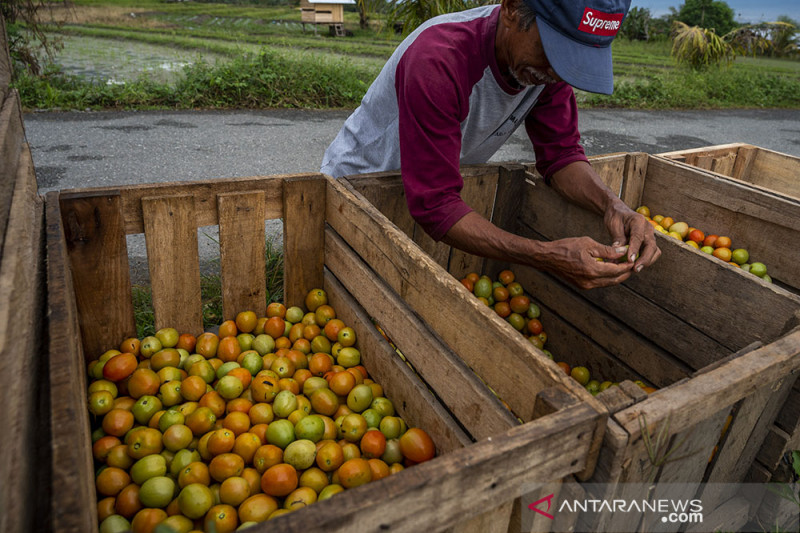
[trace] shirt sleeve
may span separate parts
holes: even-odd
[[[525,125],[528,136],[532,142],[536,158],[536,168],[548,184],[553,174],[567,165],[576,161],[588,161],[583,148],[579,143],[578,116],[576,100],[572,87],[563,81],[559,83],[547,86],[526,118]]]
[[[437,45],[418,41],[408,49],[397,65],[395,80],[399,117],[399,137],[401,156],[401,172],[409,211],[417,223],[435,240],[440,240],[454,224],[472,210],[459,196],[464,182],[460,172],[461,131],[460,125],[468,105],[468,93],[464,89],[465,81],[448,66],[446,51],[437,50]]]

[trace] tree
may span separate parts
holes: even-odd
[[[726,35],[722,38],[734,47],[737,52],[744,55],[765,55],[779,57],[787,57],[798,54],[798,46],[794,39],[797,32],[797,24],[784,15],[783,20],[775,22],[767,22],[739,27]]]
[[[717,35],[724,35],[734,29],[737,25],[734,19],[735,14],[733,10],[726,2],[719,0],[687,0],[679,8],[675,19],[689,26],[695,26],[703,28],[713,29]]]
[[[409,34],[420,25],[429,19],[442,14],[455,12],[497,2],[493,0],[396,0],[390,16],[389,26],[402,26],[403,35]]]
[[[734,58],[734,50],[732,46],[724,41],[712,30],[696,26],[689,26],[682,22],[676,20],[673,24],[672,37],[673,43],[671,54],[679,63],[687,65],[696,70],[700,70],[712,66],[728,65]]]
[[[384,0],[357,0],[357,10],[359,14],[359,25],[361,29],[367,29],[371,15],[379,11],[384,10],[386,4]]]
[[[3,0],[0,4],[0,12],[6,23],[9,49],[12,61],[16,67],[26,69],[37,76],[40,72],[41,68],[38,51],[42,51],[50,57],[62,46],[61,41],[47,34],[39,21],[39,12],[42,8],[51,7],[62,1],[64,5],[68,5],[68,0],[60,0],[54,3],[43,0]]]
[[[624,19],[621,30],[621,34],[625,36],[630,40],[649,40],[650,22],[652,18],[650,10],[646,8],[632,7]]]

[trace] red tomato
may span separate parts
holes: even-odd
[[[401,452],[403,456],[417,463],[423,462],[432,459],[435,454],[435,446],[430,436],[423,430],[419,428],[410,428],[401,436],[399,440]]]

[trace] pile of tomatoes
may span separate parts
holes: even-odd
[[[483,303],[491,308],[521,333],[535,346],[540,349],[552,359],[552,354],[544,347],[547,340],[547,335],[540,320],[541,309],[525,291],[521,284],[515,280],[515,273],[510,270],[503,270],[498,275],[498,280],[492,280],[488,275],[480,275],[474,272],[468,274],[459,281]]]
[[[167,327],[144,339],[130,338],[89,364],[88,407],[93,416],[92,451],[95,462],[100,532],[122,531],[150,532],[160,523],[178,533],[197,529],[222,533],[285,514],[435,457],[435,444],[422,428],[409,428],[363,366],[354,330],[337,317],[323,290],[315,288],[306,297],[306,310],[270,302],[265,318],[247,310],[220,325],[218,333],[205,332],[196,337]]]
[[[770,283],[772,280],[764,263],[751,261],[750,253],[744,248],[734,248],[731,238],[724,235],[708,234],[697,228],[689,226],[686,222],[676,221],[671,217],[658,214],[651,216],[651,210],[646,206],[639,206],[636,211],[643,215],[653,226],[655,231],[671,236],[682,242],[733,266],[748,272]]]
[[[516,280],[515,272],[507,269],[499,272],[497,280],[492,280],[489,276],[470,273],[459,281],[482,302],[493,309],[538,348],[542,350],[550,359],[554,359],[553,354],[544,347],[548,337],[540,320],[541,308]],[[557,365],[569,376],[577,381],[594,395],[618,383],[606,380],[599,380],[591,375],[588,369],[583,366],[572,367],[564,361],[558,361]],[[634,382],[649,393],[656,389],[640,380]]]

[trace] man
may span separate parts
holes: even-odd
[[[584,289],[617,284],[652,263],[661,255],[647,220],[627,207],[602,181],[592,169],[579,142],[577,107],[572,86],[589,91],[611,94],[613,86],[610,45],[628,9],[631,0],[587,0],[579,2],[548,0],[503,0],[501,5],[486,6],[433,18],[414,31],[399,46],[324,155],[321,171],[335,177],[400,168],[410,213],[431,237],[476,255],[522,264],[555,273]],[[587,237],[569,238],[550,242],[527,239],[501,230],[467,206],[459,196],[463,183],[459,165],[486,162],[524,121],[536,155],[536,167],[548,183],[565,198],[603,216],[614,243],[607,247]],[[616,263],[627,253],[630,261]]]

